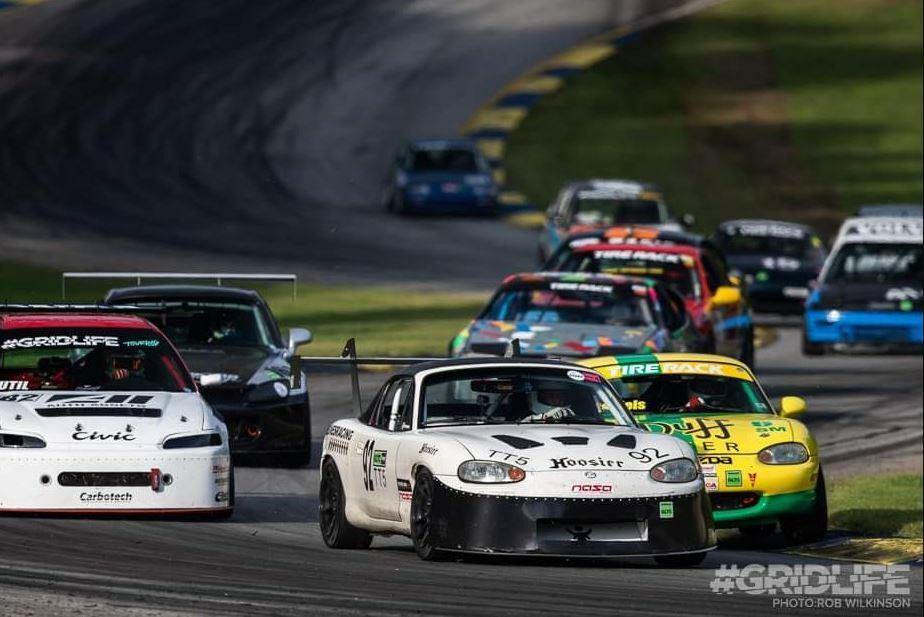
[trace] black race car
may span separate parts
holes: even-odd
[[[300,466],[309,464],[311,449],[310,407],[305,374],[294,363],[297,347],[311,341],[311,332],[301,328],[290,329],[286,342],[267,304],[257,291],[222,287],[172,285],[132,287],[110,290],[102,303],[109,305],[132,305],[141,309],[141,314],[157,325],[179,350],[194,376],[206,401],[224,418],[229,430],[232,452],[237,458],[261,455],[288,466]]]
[[[804,304],[810,293],[810,283],[817,279],[826,258],[826,250],[818,234],[808,226],[789,222],[755,219],[740,219],[725,222],[719,225],[713,237],[714,243],[723,250],[731,273],[745,280],[748,297],[754,309],[759,312],[800,315],[804,309]]]

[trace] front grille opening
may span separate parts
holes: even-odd
[[[162,416],[162,410],[155,408],[132,408],[128,407],[122,408],[100,407],[56,407],[54,408],[37,408],[36,413],[43,417],[125,417],[158,418]]]
[[[146,487],[151,486],[151,472],[62,472],[57,476],[58,484],[62,486],[85,487]]]
[[[761,494],[756,492],[717,492],[710,494],[711,503],[714,510],[719,511],[736,510],[755,506],[759,502]]]

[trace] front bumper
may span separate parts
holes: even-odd
[[[233,454],[246,454],[261,455],[300,452],[310,449],[310,407],[307,401],[298,403],[262,407],[227,404],[212,404],[213,409],[220,414],[227,426]]]
[[[704,491],[667,497],[600,499],[502,497],[462,492],[436,481],[432,515],[435,545],[444,550],[495,554],[577,556],[651,556],[705,551],[715,547],[715,538],[709,501]]]
[[[59,450],[45,449],[40,453],[19,450],[14,453],[0,453],[0,512],[25,512],[142,514],[211,512],[230,509],[232,503],[230,457],[224,448],[207,454],[173,453],[168,454],[161,450],[129,456],[103,452],[88,453],[77,456]],[[149,478],[156,473],[159,479],[142,486],[125,484],[114,476],[126,473]],[[108,480],[88,480],[86,485],[67,485],[67,477],[90,478],[96,474],[111,474]]]
[[[710,494],[714,499],[713,517],[717,528],[729,528],[764,524],[777,522],[782,517],[807,514],[814,509],[816,496],[814,488],[812,490],[770,495],[758,493],[752,493],[758,498],[755,504],[749,507],[723,510],[718,509],[721,503],[729,503],[728,497],[736,497],[736,493],[728,492],[720,495]],[[737,495],[752,495],[745,492],[741,492]]]
[[[490,194],[479,195],[466,191],[455,193],[447,193],[436,191],[426,195],[417,195],[405,192],[404,201],[406,210],[412,213],[421,214],[491,214],[496,212],[497,206],[496,197]]]
[[[924,344],[924,326],[922,322],[924,313],[911,311],[906,312],[896,311],[820,310],[807,310],[805,317],[805,332],[807,341],[814,344],[903,345],[919,346]]]

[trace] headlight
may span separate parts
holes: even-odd
[[[163,449],[189,448],[210,447],[222,445],[222,439],[220,434],[216,433],[205,433],[172,438],[165,440],[163,444]]]
[[[758,453],[758,460],[765,464],[779,465],[798,464],[806,462],[809,458],[808,451],[802,444],[791,442],[776,444],[765,448]]]
[[[482,483],[508,483],[519,482],[525,478],[525,471],[518,467],[500,462],[471,460],[461,464],[458,469],[458,477],[465,482]]]
[[[7,448],[44,448],[46,445],[45,441],[37,437],[26,435],[0,433],[0,447]]]
[[[288,383],[277,380],[255,386],[247,393],[246,398],[247,402],[252,403],[262,403],[279,401],[288,397],[290,393]]]
[[[413,184],[407,186],[406,190],[410,195],[424,196],[429,194],[431,190],[430,186],[426,184]]]
[[[698,470],[696,464],[689,459],[684,458],[670,460],[659,464],[650,470],[650,477],[657,482],[672,483],[683,483],[692,481],[696,479],[698,475]]]

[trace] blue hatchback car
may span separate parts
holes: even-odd
[[[385,193],[386,207],[391,211],[402,214],[496,214],[498,189],[489,165],[473,140],[463,139],[444,140],[422,140],[409,142],[398,153],[393,171]]]

